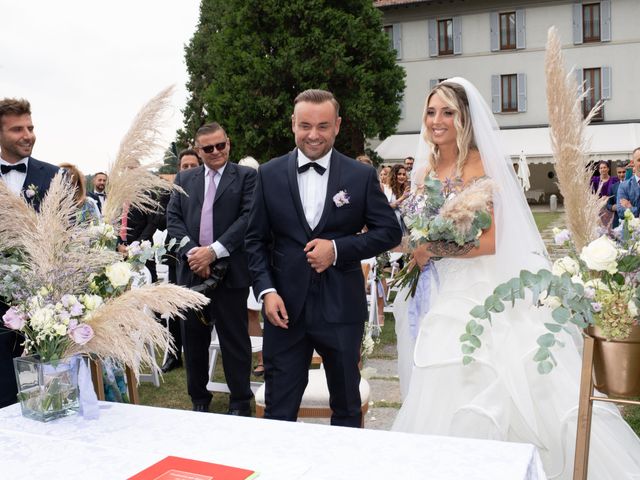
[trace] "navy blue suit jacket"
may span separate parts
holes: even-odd
[[[56,166],[45,162],[40,161],[30,156],[28,163],[27,174],[23,184],[22,193],[35,210],[38,211],[41,202],[49,188],[51,181],[60,169]],[[33,198],[28,198],[25,194],[25,192],[31,184],[37,187],[37,193]]]
[[[223,283],[227,288],[249,288],[250,280],[244,244],[244,240],[248,221],[249,211],[255,186],[256,173],[254,169],[228,162],[218,184],[214,201],[213,221],[214,241],[219,241],[230,252],[229,265]],[[190,249],[199,245],[200,221],[204,195],[204,165],[180,172],[175,177],[175,184],[181,187],[187,195],[173,191],[167,209],[167,225],[169,238],[176,238],[178,245],[185,236],[190,239],[177,255],[181,261],[177,271],[179,285],[191,286],[201,283],[202,279],[192,273],[186,260],[186,254]]]
[[[630,201],[632,205],[631,211],[635,217],[638,217],[640,202],[640,187],[636,181],[634,175],[631,178],[621,183],[618,189],[616,200],[619,218],[622,218],[626,209],[620,205],[620,199],[626,199]]]
[[[366,297],[360,261],[395,247],[400,243],[402,234],[395,215],[380,187],[375,170],[333,150],[331,157],[327,193],[321,218],[316,228],[312,230],[306,221],[297,182],[297,148],[285,156],[273,159],[260,167],[254,200],[251,210],[246,240],[254,291],[257,295],[269,288],[275,288],[283,299],[290,321],[295,322],[302,313],[312,277],[320,281],[322,316],[327,322],[363,322],[367,317]],[[303,250],[306,244],[314,238],[335,240],[337,252],[337,263],[319,275],[312,269]],[[349,203],[338,207],[332,199],[341,190],[349,196]],[[366,225],[367,233],[360,233]]]

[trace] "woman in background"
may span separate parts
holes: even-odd
[[[85,177],[79,169],[75,165],[68,163],[63,163],[59,165],[66,173],[66,177],[75,188],[74,200],[78,208],[75,219],[75,223],[82,223],[86,222],[99,223],[102,218],[96,201],[92,198],[87,196],[86,191],[86,182]]]

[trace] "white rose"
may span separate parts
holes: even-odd
[[[129,264],[125,262],[116,262],[106,268],[105,273],[111,284],[115,287],[127,286],[131,278],[132,274],[131,268]]]
[[[555,261],[552,267],[552,273],[555,275],[560,276],[564,273],[568,273],[573,276],[579,273],[579,265],[573,258],[566,256]]]
[[[103,304],[102,296],[97,295],[84,295],[82,299],[84,305],[87,310],[91,311],[95,310]]]
[[[627,307],[630,315],[634,317],[638,317],[639,312],[634,300],[632,298],[628,303]]]
[[[618,251],[614,242],[606,236],[604,235],[585,246],[582,250],[580,257],[586,264],[589,269],[599,271],[606,271],[612,274],[617,272],[617,264],[616,259],[618,255]]]
[[[58,336],[62,336],[66,335],[67,331],[67,326],[63,324],[57,324],[53,326],[54,333],[55,332]]]

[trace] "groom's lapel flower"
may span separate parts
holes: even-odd
[[[25,196],[29,199],[31,199],[37,196],[38,191],[38,187],[34,184],[30,184],[25,190]]]
[[[350,203],[350,198],[346,190],[341,190],[333,196],[333,201],[335,204],[337,208],[339,208]]]

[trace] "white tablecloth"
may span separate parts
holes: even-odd
[[[79,416],[66,417],[46,424],[23,418],[18,404],[0,410],[0,478],[95,479],[125,479],[169,455],[229,465],[258,471],[260,480],[416,479],[443,480],[545,480],[545,476],[536,451],[532,445],[397,433],[265,420],[122,404],[102,403],[100,420],[88,421]]]

